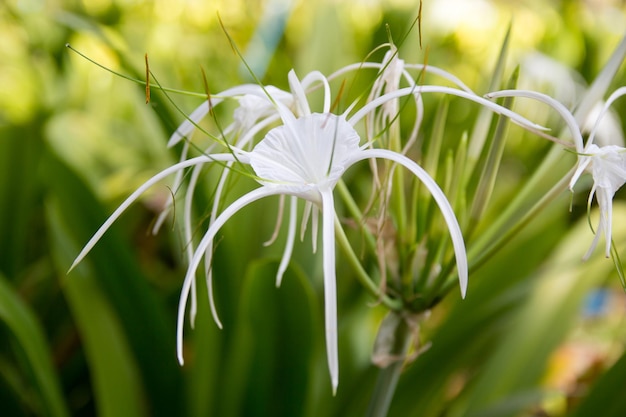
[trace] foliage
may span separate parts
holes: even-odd
[[[460,78],[480,95],[506,87],[529,88],[549,94],[573,109],[602,70],[622,37],[626,13],[617,2],[526,1],[424,2],[419,28],[410,29],[418,14],[416,2],[230,2],[10,1],[0,9],[0,214],[0,400],[3,416],[101,416],[196,415],[347,416],[367,414],[380,369],[372,364],[372,349],[388,310],[361,285],[348,254],[337,250],[340,386],[334,397],[327,378],[321,255],[310,256],[310,233],[296,248],[280,289],[274,283],[281,245],[264,246],[276,223],[277,201],[257,202],[225,226],[216,246],[213,265],[215,299],[224,328],[215,327],[206,297],[200,297],[194,331],[186,331],[184,367],[177,364],[175,349],[177,303],[186,268],[185,245],[176,208],[172,223],[154,237],[148,233],[164,202],[179,190],[157,185],[130,209],[70,274],[66,272],[82,246],[121,201],[148,178],[177,159],[181,146],[166,148],[167,139],[185,116],[205,98],[205,81],[212,93],[252,80],[219,24],[218,15],[246,61],[264,84],[287,89],[287,72],[293,67],[299,75],[317,69],[327,74],[349,63],[382,60],[384,51],[369,52],[392,37],[405,61],[441,67]],[[460,98],[424,94],[424,119],[412,157],[434,177],[450,197],[465,234],[471,273],[466,298],[459,297],[450,240],[428,191],[407,180],[391,194],[420,197],[406,202],[407,219],[392,218],[400,236],[415,235],[399,246],[400,271],[407,271],[424,241],[436,248],[419,260],[433,270],[443,264],[443,278],[433,290],[427,279],[416,280],[415,293],[425,298],[398,297],[421,319],[408,335],[414,338],[391,402],[389,416],[589,416],[590,409],[608,416],[624,416],[626,406],[620,381],[626,377],[623,320],[626,302],[614,263],[598,251],[586,263],[581,260],[591,240],[584,179],[571,195],[566,188],[577,156]],[[379,247],[372,251],[370,231],[351,218],[355,213],[349,199],[338,198],[337,211],[358,260],[375,281],[393,270],[393,258],[381,273]],[[550,107],[522,98],[498,100],[568,142],[563,121]],[[380,213],[370,199],[372,184],[366,166],[347,172],[346,182],[366,225],[375,225]],[[145,78],[144,53],[160,85],[199,92],[198,96],[153,91],[147,106],[144,88],[107,72],[66,49],[67,42],[102,65],[141,80]],[[195,196],[196,237],[205,229],[220,171],[208,169]],[[626,210],[623,191],[616,194],[613,207],[613,246],[623,260],[626,255]],[[546,77],[557,67],[541,71],[534,50],[559,61],[572,81],[564,87]],[[358,73],[340,95],[339,106],[348,103],[372,85],[375,74]],[[224,205],[251,186],[244,180],[231,179]],[[624,73],[618,70],[602,96],[626,84]],[[611,113],[624,125],[626,100],[617,100]],[[232,103],[214,109],[218,118],[233,110]],[[403,134],[413,126],[403,118]],[[591,210],[591,224],[596,225],[597,210]],[[201,280],[198,294],[208,291]]]

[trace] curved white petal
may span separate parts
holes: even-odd
[[[464,241],[460,227],[453,210],[444,193],[430,175],[412,160],[398,153],[383,149],[368,149],[360,152],[360,154],[353,156],[350,162],[353,163],[363,160],[373,158],[379,158],[391,160],[403,166],[409,170],[420,179],[429,190],[440,208],[449,230],[455,254],[460,287],[462,297],[465,298],[468,282],[468,268],[466,251]]]
[[[323,113],[327,113],[330,112],[331,102],[331,93],[330,86],[328,80],[321,72],[317,71],[312,71],[303,78],[301,82],[303,88],[307,89],[309,85],[318,80],[322,85],[324,89]]]
[[[278,288],[281,284],[283,276],[290,262],[295,240],[296,230],[297,208],[297,197],[291,195],[290,202],[289,224],[286,243],[277,274],[276,281],[276,285]]]
[[[596,227],[595,234],[593,241],[589,248],[583,257],[584,261],[588,260],[591,255],[595,249],[604,230],[603,225],[604,221],[604,215],[602,210],[600,210],[600,218],[598,222],[598,226]],[[588,200],[588,210],[590,210],[591,204],[596,191],[596,186],[594,185],[589,195]]]
[[[354,125],[377,107],[391,100],[413,94],[434,93],[440,93],[453,95],[473,101],[486,107],[496,113],[509,117],[511,121],[521,126],[540,131],[544,131],[549,129],[532,122],[516,113],[485,98],[459,89],[441,86],[425,85],[421,85],[416,87],[410,87],[404,88],[388,93],[373,100],[364,106],[347,120],[352,125]]]
[[[313,204],[311,201],[306,201],[303,211],[300,228],[300,240],[303,241],[307,228],[309,219],[311,215]]]
[[[405,68],[423,71],[437,75],[449,81],[461,89],[471,94],[475,94],[472,90],[457,77],[450,73],[440,68],[427,64],[405,64]],[[376,69],[380,70],[383,66],[383,63],[367,62],[362,63],[356,63],[348,65],[336,71],[327,77],[328,80],[333,80],[346,73],[352,71],[357,71],[363,69]]]
[[[189,137],[196,127],[199,122],[209,113],[210,109],[209,101],[207,99],[197,107],[181,124],[171,136],[168,142],[167,146],[170,147],[174,146],[184,138]],[[214,108],[226,98],[250,94],[260,96],[266,96],[261,86],[254,84],[245,84],[243,85],[237,86],[214,95],[211,98],[211,104]]]
[[[297,109],[300,116],[307,116],[311,114],[311,112],[306,95],[301,83],[293,69],[291,69],[288,74],[288,80],[290,88],[296,100],[295,100]]]
[[[614,195],[614,191],[604,188],[598,188],[596,195],[600,209],[600,226],[603,230],[605,238],[605,256],[610,258],[610,251],[612,236],[612,200]],[[599,234],[599,231],[595,232]]]
[[[201,156],[178,163],[156,174],[143,184],[134,192],[116,209],[96,232],[83,248],[69,269],[68,273],[85,257],[97,242],[101,239],[104,234],[126,209],[148,189],[166,177],[184,168],[216,161],[232,161],[234,158],[232,154],[214,154],[216,155]]]
[[[285,196],[281,194],[279,201],[277,217],[276,222],[273,233],[267,241],[263,242],[264,247],[271,246],[275,242],[278,237],[281,227],[284,214]]]
[[[193,170],[190,178],[187,192],[185,196],[183,211],[183,231],[186,244],[186,250],[187,262],[191,262],[194,251],[192,225],[191,227],[192,215],[193,197],[195,192],[195,188],[201,172],[202,172],[202,166],[196,166]],[[196,281],[194,280],[192,284],[191,293],[190,318],[191,327],[193,328],[195,324],[195,320],[197,312],[197,290]],[[218,327],[222,327],[215,313],[214,317],[218,323]]]
[[[522,97],[534,99],[542,102],[554,108],[559,113],[566,123],[568,127],[578,153],[582,153],[584,145],[582,136],[580,132],[580,128],[573,114],[560,102],[545,94],[533,91],[523,90],[501,90],[503,91],[493,92],[486,95],[487,98],[509,97]]]
[[[610,95],[596,119],[596,121],[589,135],[587,142],[587,146],[594,143],[594,139],[597,131],[600,125],[602,120],[606,114],[613,102],[624,95],[626,95],[626,87],[620,87]]]
[[[191,290],[192,282],[194,281],[197,269],[208,247],[211,243],[217,233],[228,220],[241,209],[251,203],[265,197],[285,193],[279,188],[275,188],[261,187],[250,192],[239,198],[225,209],[215,220],[210,226],[196,249],[193,257],[188,267],[181,291],[178,309],[177,328],[177,356],[181,366],[184,362],[183,355],[183,338],[184,318],[187,301]]]

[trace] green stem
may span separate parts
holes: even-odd
[[[497,238],[490,242],[483,240],[483,244],[473,246],[468,252],[468,258],[470,261],[470,269],[473,270],[479,267],[487,260],[515,235],[519,232],[542,210],[546,207],[567,189],[572,173],[575,168],[571,168],[573,169],[556,184],[531,208],[511,227]]]
[[[403,305],[401,300],[393,299],[381,292],[379,286],[375,283],[364,269],[352,248],[338,219],[335,220],[336,239],[347,258],[348,262],[355,272],[358,280],[374,298],[393,311],[398,311],[402,309]]]
[[[376,237],[371,232],[368,227],[364,226],[363,220],[363,214],[354,200],[344,181],[340,180],[337,184],[336,188],[338,191],[350,215],[360,227],[361,231],[363,232],[368,246],[374,255],[377,249],[376,244]]]
[[[405,319],[401,317],[395,316],[393,322],[396,326],[393,330],[394,334],[394,345],[388,353],[396,359],[390,364],[380,370],[368,408],[366,413],[366,417],[386,417],[397,386],[397,383],[402,372],[407,352],[409,348],[412,334],[410,328]],[[387,322],[387,318],[383,321],[383,325]]]

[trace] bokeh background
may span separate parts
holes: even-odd
[[[373,339],[385,311],[373,302],[346,269],[339,267],[341,379],[338,396],[332,397],[325,365],[319,257],[301,244],[280,291],[272,285],[281,244],[263,248],[274,227],[276,202],[265,203],[227,226],[217,252],[215,267],[217,301],[226,328],[220,332],[212,322],[203,297],[194,331],[186,329],[186,365],[180,368],[174,354],[175,314],[185,266],[179,229],[167,226],[156,237],[146,233],[170,191],[158,186],[134,206],[73,273],[65,274],[79,250],[115,206],[145,180],[177,159],[176,149],[165,148],[170,134],[184,118],[157,92],[146,105],[144,87],[105,71],[66,48],[66,42],[102,65],[135,78],[143,79],[145,53],[161,85],[203,93],[202,68],[213,93],[252,79],[220,27],[218,15],[257,76],[265,83],[287,88],[287,70],[329,72],[363,59],[390,34],[399,40],[416,19],[420,5],[418,1],[174,0],[135,1],[7,0],[0,5],[0,415],[5,416],[348,416],[364,414],[377,372],[370,361]],[[481,268],[472,272],[467,300],[450,293],[421,330],[421,338],[433,345],[406,368],[389,413],[394,416],[626,416],[625,378],[626,298],[612,262],[598,256],[583,264],[580,260],[592,238],[586,219],[586,192],[582,186],[573,199],[567,191]],[[399,50],[406,62],[428,62],[455,74],[476,91],[484,94],[507,29],[512,26],[507,72],[520,65],[520,86],[550,93],[572,109],[626,32],[626,6],[622,0],[553,1],[423,0],[420,35],[414,27]],[[516,132],[507,143],[500,186],[491,212],[502,212],[510,194],[525,181],[550,145]],[[623,258],[626,247],[626,208],[622,192],[615,201],[614,240]],[[449,131],[457,134],[470,126],[475,108],[452,102]],[[528,105],[520,110],[550,126],[557,117]],[[178,107],[190,113],[202,100],[184,95],[172,95]],[[624,99],[613,106],[619,141],[626,116]],[[211,192],[199,196],[198,214],[206,213]],[[612,83],[613,89],[626,84],[623,68]]]

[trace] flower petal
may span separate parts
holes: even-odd
[[[193,166],[218,161],[233,161],[233,154],[216,154],[214,155],[201,156],[184,161],[178,163],[165,169],[152,177],[143,184],[124,201],[109,217],[101,227],[97,230],[78,255],[69,269],[68,273],[82,260],[102,237],[104,234],[124,211],[148,189],[166,177],[182,169]]]
[[[467,92],[459,89],[441,86],[425,85],[421,85],[416,87],[410,87],[404,88],[388,93],[373,100],[364,106],[347,120],[353,126],[369,113],[386,102],[401,97],[411,95],[427,93],[441,93],[453,95],[470,100],[485,106],[496,113],[509,117],[511,121],[523,127],[539,131],[544,131],[549,129],[532,122],[518,114],[485,98]]]
[[[171,136],[166,146],[171,147],[179,143],[182,139],[190,136],[200,122],[210,111],[210,104],[214,107],[221,103],[225,98],[248,95],[255,95],[261,97],[267,97],[261,86],[254,84],[245,84],[224,91],[211,96],[211,103],[207,100],[200,104],[181,124]]]
[[[177,328],[177,356],[180,364],[184,364],[183,353],[183,338],[184,318],[187,301],[191,290],[192,282],[194,281],[197,269],[209,246],[217,233],[228,220],[241,209],[251,203],[265,197],[285,193],[279,188],[275,188],[261,187],[250,192],[241,197],[228,206],[215,220],[210,226],[196,249],[193,257],[188,267],[181,291],[178,309]]]
[[[295,240],[296,230],[297,208],[297,197],[292,196],[290,202],[289,224],[288,227],[287,239],[277,274],[276,281],[276,285],[278,288],[281,284],[282,278],[289,264],[293,250]]]
[[[409,170],[420,179],[429,190],[439,206],[450,233],[455,253],[461,296],[464,298],[466,294],[468,282],[468,268],[466,251],[463,237],[460,227],[453,210],[444,193],[431,176],[422,168],[416,163],[403,155],[384,149],[367,149],[352,157],[346,164],[350,165],[364,159],[377,158],[387,159],[395,162],[403,166]]]
[[[333,196],[331,189],[324,189],[320,191],[322,199],[323,232],[323,257],[325,312],[325,322],[327,358],[333,393],[334,396],[337,389],[339,376],[338,357],[337,314],[336,278],[335,263],[335,239],[334,228],[335,216]]]
[[[577,152],[583,153],[583,140],[578,123],[573,115],[563,104],[551,97],[545,94],[533,91],[521,90],[501,90],[503,91],[493,92],[486,95],[487,98],[509,97],[522,97],[535,99],[548,105],[555,109],[559,113],[566,123],[572,136]]]

